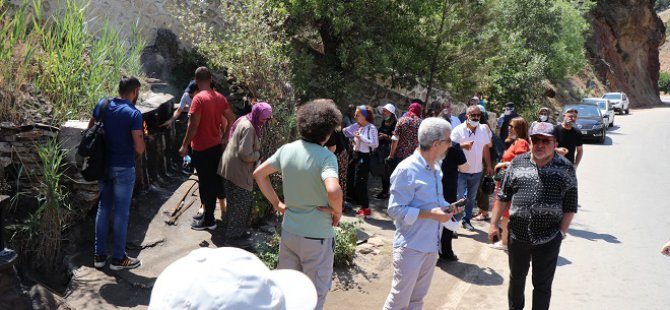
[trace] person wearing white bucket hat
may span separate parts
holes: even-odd
[[[159,276],[154,285],[151,295],[149,310],[175,310],[179,309],[200,310],[238,309],[243,310],[263,309],[312,310],[316,306],[317,300],[316,290],[311,280],[301,272],[287,269],[270,271],[255,255],[238,248],[224,247],[220,248],[201,248],[193,251],[169,265]]]
[[[379,132],[379,145],[378,150],[382,151],[384,158],[389,157],[392,141],[392,137],[397,123],[396,108],[393,104],[389,103],[382,107],[382,112],[383,120],[378,132]],[[386,175],[381,176],[382,186],[382,190],[375,197],[378,199],[385,199],[389,197],[390,181],[390,175],[392,171],[387,163],[386,168]]]

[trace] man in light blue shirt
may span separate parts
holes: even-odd
[[[384,306],[384,310],[397,309],[420,309],[423,305],[423,299],[428,291],[438,256],[441,223],[450,220],[454,213],[445,210],[449,205],[443,197],[441,162],[451,144],[450,136],[451,128],[450,124],[440,117],[431,117],[422,121],[418,133],[419,147],[414,153],[399,164],[391,176],[391,187],[388,211],[389,216],[393,218],[396,229],[393,246],[393,259],[394,273],[392,287]]]

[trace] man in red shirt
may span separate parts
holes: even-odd
[[[217,227],[214,217],[217,197],[222,190],[222,179],[217,173],[218,164],[222,154],[223,146],[226,142],[228,125],[233,123],[235,118],[225,97],[211,88],[212,77],[210,71],[205,67],[200,67],[195,72],[195,80],[200,91],[193,99],[189,112],[189,118],[186,135],[179,151],[179,156],[183,157],[187,154],[189,143],[192,149],[192,162],[198,174],[199,182],[199,191],[201,202],[205,209],[204,216],[200,219],[193,219],[192,230],[213,230]]]

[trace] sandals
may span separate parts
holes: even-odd
[[[473,220],[478,221],[488,221],[490,220],[490,216],[488,214],[484,215],[483,213],[479,213],[476,217],[473,218]]]

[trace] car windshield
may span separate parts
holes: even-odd
[[[571,105],[573,106],[568,106],[564,108],[564,112],[565,111],[569,108],[573,108],[577,110],[578,112],[577,116],[580,117],[590,117],[601,116],[599,109],[594,105]]]
[[[617,93],[608,93],[603,96],[603,98],[613,100],[620,100],[621,98],[621,94]]]
[[[602,100],[586,99],[582,100],[583,103],[599,105],[597,106],[600,108],[598,109],[605,110],[607,109],[607,105],[606,101]]]

